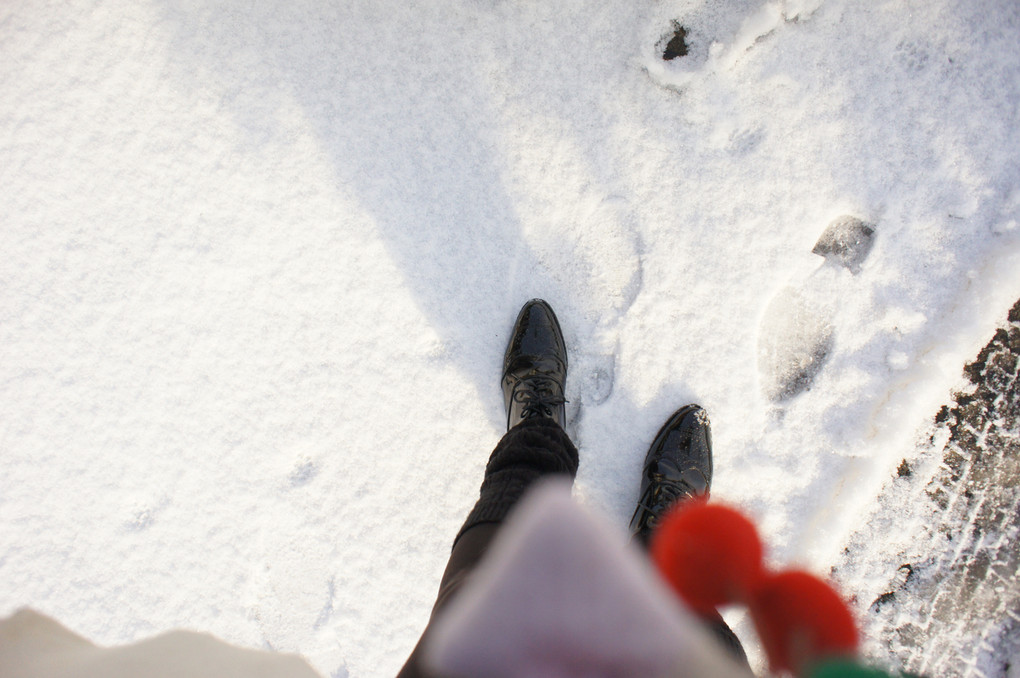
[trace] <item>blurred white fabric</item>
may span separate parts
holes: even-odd
[[[0,678],[320,678],[306,662],[298,656],[259,651],[232,646],[208,634],[177,630],[130,645],[102,648],[69,630],[53,619],[29,609],[23,609],[0,622]]]
[[[680,677],[747,678],[749,671],[735,663],[696,617],[686,610],[637,548],[628,543],[626,535],[599,517],[588,513],[572,500],[569,484],[547,480],[522,500],[487,555],[453,602],[438,618],[426,649],[426,660],[435,672],[457,678],[543,678]]]

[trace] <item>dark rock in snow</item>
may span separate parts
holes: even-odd
[[[673,35],[667,44],[662,57],[665,60],[669,61],[687,55],[689,50],[686,40],[687,36],[687,29],[676,21],[673,22],[674,30]]]

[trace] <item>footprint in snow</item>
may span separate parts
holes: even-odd
[[[682,91],[699,74],[731,69],[749,51],[770,35],[787,24],[804,23],[823,4],[824,0],[783,0],[758,5],[752,2],[734,6],[721,6],[717,3],[706,3],[687,12],[681,17],[671,20],[668,28],[659,34],[652,52],[645,59],[645,70],[659,85],[671,90]],[[662,30],[661,18],[657,18],[655,30]]]
[[[763,316],[758,336],[758,365],[762,390],[767,398],[775,402],[785,401],[808,389],[823,367],[833,347],[834,285],[842,269],[856,275],[872,247],[875,227],[853,216],[842,216],[830,223],[812,250],[816,254],[825,257],[827,262],[797,284],[785,287],[771,300]]]

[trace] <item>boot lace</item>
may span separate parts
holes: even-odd
[[[643,509],[648,513],[645,522],[646,528],[654,528],[657,523],[669,509],[681,502],[696,498],[698,494],[695,488],[683,479],[677,480],[668,479],[658,474],[654,474],[652,484],[653,490],[647,496],[647,501],[640,501],[637,509],[638,513]]]
[[[553,417],[553,408],[568,402],[563,396],[557,394],[558,386],[557,382],[551,378],[541,377],[530,377],[522,381],[520,386],[513,394],[514,401],[522,405],[521,414],[522,419],[540,416]]]

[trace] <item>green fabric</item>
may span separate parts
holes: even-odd
[[[890,674],[876,668],[864,666],[852,660],[844,659],[832,659],[817,664],[808,674],[808,678],[894,678],[903,674]]]

